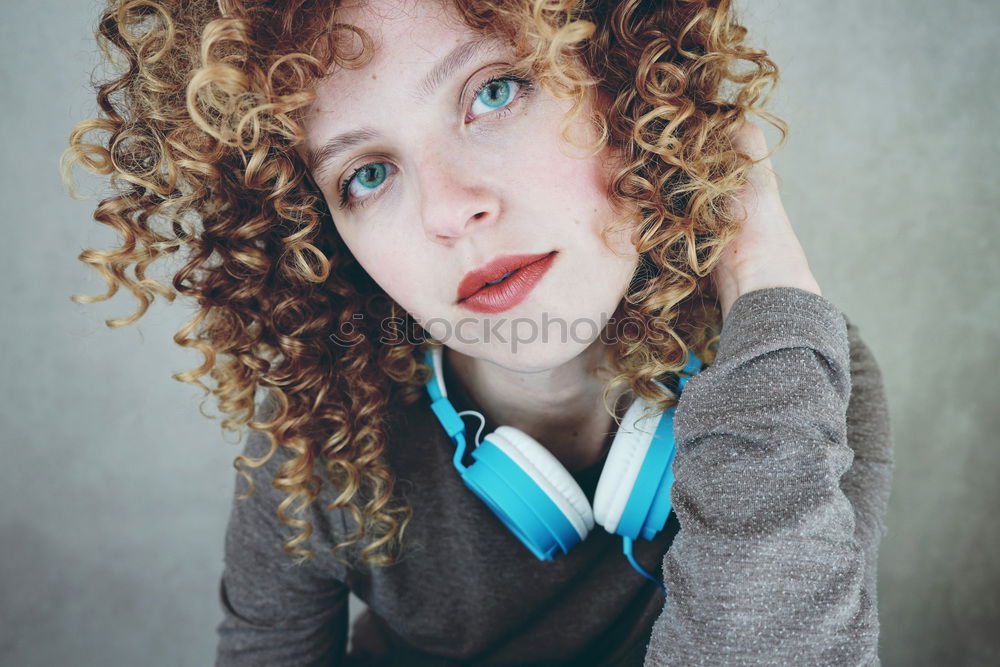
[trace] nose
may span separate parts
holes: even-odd
[[[495,221],[500,213],[500,197],[484,169],[481,156],[477,164],[475,150],[483,151],[482,147],[444,147],[439,144],[436,149],[426,151],[416,168],[419,193],[419,212],[426,237],[433,242],[450,246],[463,236],[480,227]]]

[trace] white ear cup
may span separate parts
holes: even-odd
[[[639,420],[648,405],[645,401],[637,397],[628,408],[614,439],[596,488],[593,509],[595,522],[612,534],[616,531],[640,471],[661,415],[655,415]]]
[[[444,382],[443,363],[443,347],[437,347],[432,350],[434,380],[437,386],[441,396],[446,397],[448,396],[446,387]]]
[[[500,426],[483,440],[490,441],[500,449],[534,480],[539,487],[547,494],[571,522],[582,540],[594,526],[594,516],[586,496],[575,480],[556,458],[545,447],[523,432],[510,426]]]

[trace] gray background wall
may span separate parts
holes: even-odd
[[[856,322],[884,371],[896,440],[897,470],[879,573],[881,652],[885,665],[1000,664],[1000,609],[999,448],[1000,267],[996,157],[1000,152],[998,49],[994,38],[1000,10],[996,2],[747,0],[740,3],[754,43],[768,49],[784,73],[772,106],[793,128],[789,144],[774,159],[788,210],[825,294]],[[213,658],[222,540],[235,474],[229,465],[240,444],[223,438],[217,422],[199,415],[197,391],[169,375],[198,365],[200,356],[180,350],[170,338],[194,312],[186,303],[158,304],[134,327],[109,331],[102,321],[132,313],[130,294],[90,307],[73,304],[70,293],[103,294],[103,282],[75,257],[84,247],[113,248],[114,237],[90,218],[100,185],[77,173],[87,201],[73,201],[62,190],[55,165],[73,123],[96,112],[87,80],[98,59],[91,32],[98,12],[97,2],[4,2],[0,34],[3,258],[2,397],[0,412],[4,464],[0,470],[0,660],[6,665],[207,665]]]

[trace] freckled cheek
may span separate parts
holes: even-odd
[[[550,153],[536,154],[524,162],[524,170],[519,174],[523,192],[531,197],[530,204],[543,207],[547,210],[567,213],[574,218],[591,218],[597,210],[603,210],[603,185],[588,161],[575,159],[559,154],[554,156]]]
[[[440,293],[441,285],[435,283],[433,275],[426,263],[415,261],[417,258],[411,253],[399,248],[383,248],[381,252],[374,252],[368,256],[375,258],[370,269],[366,269],[374,281],[391,297],[407,310],[418,309],[422,299],[426,299],[428,294]]]
[[[580,213],[591,210],[604,191],[603,176],[598,158],[579,159],[584,152],[575,146],[565,145],[559,140],[557,131],[553,129],[543,135],[532,136],[520,144],[518,162],[524,166],[525,173],[531,175],[538,189],[549,192],[549,199],[559,198],[558,205]]]
[[[606,184],[597,171],[586,162],[578,161],[567,169],[562,193],[565,198],[565,210],[572,212],[575,225],[581,232],[587,231],[598,236],[602,229],[612,221],[612,211],[606,193]]]

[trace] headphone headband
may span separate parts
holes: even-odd
[[[633,568],[664,590],[663,584],[640,567],[632,555],[632,541],[637,538],[652,539],[664,526],[671,510],[670,491],[673,480],[672,464],[675,452],[673,429],[675,405],[663,413],[647,414],[648,402],[639,397],[629,406],[613,441],[595,492],[593,508],[572,476],[545,447],[526,434],[510,426],[501,426],[475,445],[471,453],[474,462],[467,466],[462,463],[467,447],[463,415],[475,415],[485,424],[485,417],[474,410],[457,412],[448,398],[443,369],[443,346],[427,348],[423,359],[433,372],[426,385],[434,413],[455,445],[454,466],[469,489],[488,505],[511,532],[540,560],[551,560],[558,549],[565,553],[587,536],[595,521],[612,533],[623,537],[623,551]],[[678,381],[678,392],[701,369],[702,363],[692,351]],[[661,381],[653,380],[663,391],[674,395]]]

